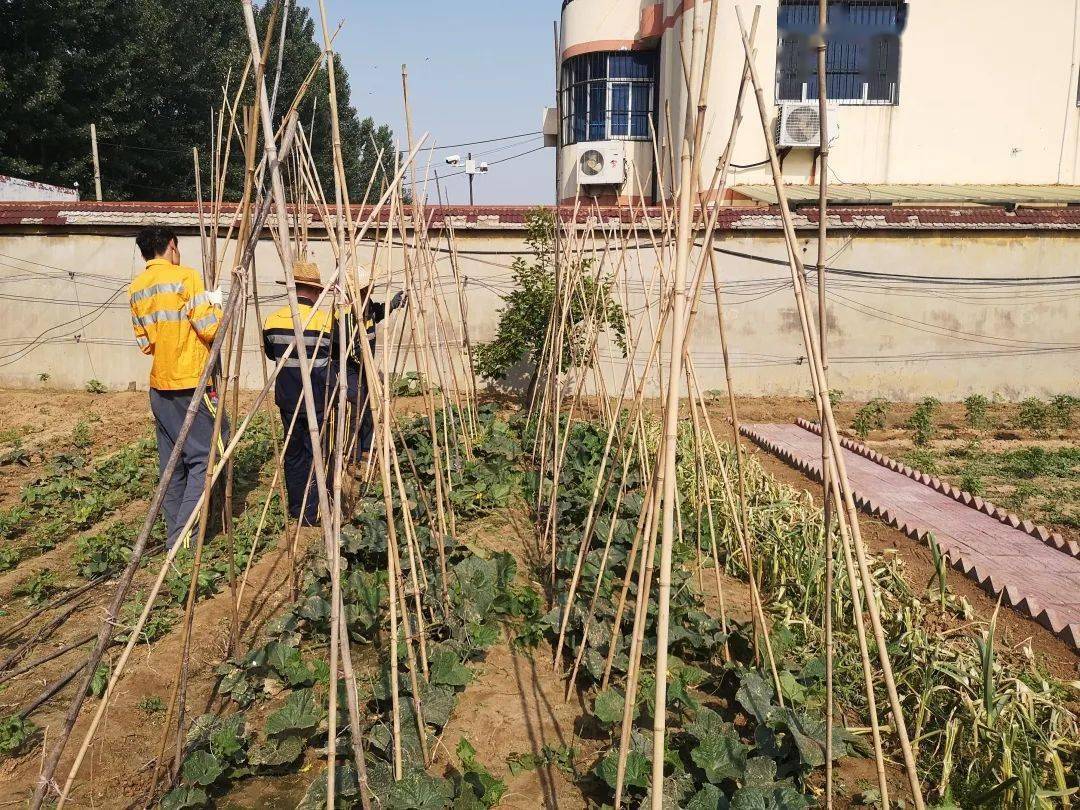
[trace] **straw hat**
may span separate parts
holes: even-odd
[[[325,286],[322,281],[320,272],[317,264],[313,262],[302,261],[298,261],[294,264],[293,275],[296,283],[311,286],[322,288]],[[285,282],[279,280],[277,284],[285,284]]]

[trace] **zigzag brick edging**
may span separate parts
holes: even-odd
[[[840,441],[843,447],[880,465],[929,487],[1016,529],[1026,533],[1058,551],[1080,559],[1080,542],[1065,540],[1061,535],[1029,520],[1025,520],[991,502],[930,475],[910,467],[851,439],[841,436]],[[798,417],[795,424],[817,435],[821,434],[820,425]]]
[[[1060,608],[1052,603],[1048,608],[1042,605],[1039,597],[1029,594],[1026,582],[1021,585],[1006,580],[1010,577],[997,566],[968,559],[962,551],[943,549],[950,566],[972,579],[982,588],[993,595],[1003,594],[1002,601],[1008,606],[1029,617],[1071,646],[1076,651],[1080,651],[1080,621],[1070,621],[1060,615]],[[752,425],[741,425],[740,432],[765,449],[812,479],[821,481],[820,469],[812,460],[767,437]],[[852,496],[859,509],[883,521],[917,542],[924,542],[932,531],[910,524],[873,499],[856,491]],[[847,445],[858,443],[848,442],[845,448],[896,472],[902,472],[901,465],[894,469],[886,462],[882,463],[872,456],[885,457],[870,451],[860,453]],[[1001,521],[1010,527],[1024,531],[1022,524],[1017,526],[1008,521]],[[918,483],[927,483],[919,478],[903,473]],[[952,495],[945,490],[931,487],[941,494]],[[800,424],[814,434],[819,432]],[[1063,598],[1069,598],[1074,591],[1069,591]],[[961,499],[957,499],[961,504],[972,505]]]

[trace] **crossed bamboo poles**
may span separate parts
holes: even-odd
[[[581,405],[586,377],[578,378],[562,427],[564,354],[570,328],[567,315],[572,305],[587,313],[585,338],[580,350],[572,343],[570,366],[592,368],[593,384],[601,393],[601,417],[609,431],[603,464],[615,443],[620,407],[629,389],[635,392],[615,453],[623,452],[622,481],[635,458],[644,467],[647,464],[642,413],[643,395],[655,360],[656,382],[665,393],[664,434],[649,479],[649,497],[639,522],[632,555],[640,555],[637,598],[626,704],[632,710],[644,640],[644,610],[654,576],[657,535],[660,535],[657,707],[665,706],[668,601],[675,526],[681,522],[675,496],[675,443],[680,401],[679,392],[684,374],[690,397],[695,449],[706,446],[699,426],[705,423],[714,451],[718,449],[689,354],[689,330],[698,312],[698,302],[707,260],[716,292],[731,421],[737,437],[737,417],[715,258],[710,249],[715,229],[717,209],[706,216],[703,201],[721,193],[741,112],[739,107],[726,151],[708,188],[698,188],[708,77],[716,28],[716,4],[711,5],[707,36],[701,1],[697,0],[688,62],[684,60],[685,79],[696,104],[689,105],[679,150],[679,170],[675,196],[679,205],[668,211],[665,204],[662,238],[657,249],[658,263],[672,267],[670,277],[661,272],[658,319],[654,322],[649,300],[649,322],[653,327],[653,342],[644,370],[639,378],[633,368],[643,333],[641,324],[630,348],[629,364],[619,393],[619,406],[611,410],[597,352],[599,291],[591,302],[586,295],[583,275],[588,267],[581,259],[587,239],[593,245],[593,260],[605,264],[615,252],[626,275],[626,244],[612,248],[613,234],[604,230],[605,246],[600,258],[596,256],[596,221],[584,232],[557,223],[556,295],[539,377],[530,409],[541,421],[536,448],[541,469],[550,468],[556,484],[544,514],[543,531],[553,567],[557,545],[553,528],[557,519],[558,480],[575,410]],[[247,147],[247,181],[237,245],[244,248],[234,268],[234,282],[218,336],[211,347],[211,360],[192,399],[197,403],[209,380],[212,366],[223,356],[231,359],[223,387],[233,385],[234,398],[243,341],[244,302],[249,274],[252,279],[254,247],[273,207],[277,220],[273,235],[286,269],[287,293],[297,335],[303,334],[292,275],[293,245],[281,168],[298,142],[306,147],[302,129],[291,111],[282,130],[275,133],[264,79],[265,54],[271,40],[268,32],[260,50],[249,1],[243,5],[259,102],[259,115],[249,114]],[[884,782],[883,756],[874,700],[874,675],[869,658],[858,583],[869,612],[898,739],[917,806],[923,805],[903,715],[890,668],[873,583],[870,575],[832,418],[821,340],[812,328],[802,269],[786,204],[781,204],[793,283],[824,433],[823,452],[833,452],[826,461],[831,502],[843,505],[836,513],[846,572],[855,597],[855,618],[880,780]],[[408,326],[416,367],[424,369],[427,381],[437,377],[444,408],[435,409],[435,392],[425,387],[424,404],[436,449],[435,510],[427,509],[440,544],[445,533],[453,535],[454,511],[449,506],[449,479],[441,467],[452,452],[469,452],[470,429],[475,430],[475,381],[469,386],[471,369],[458,377],[453,357],[435,359],[427,352],[427,336],[441,330],[445,334],[449,311],[433,285],[433,263],[426,238],[422,206],[415,204],[412,211],[412,250],[402,238],[402,251],[407,287],[418,301],[431,301],[432,307],[410,307],[404,327]],[[322,457],[307,352],[302,340],[293,343],[304,381],[304,411],[313,446],[318,454],[314,468],[324,540],[332,574],[331,736],[328,744],[328,802],[332,805],[335,790],[336,689],[333,688],[340,668],[351,688],[346,690],[362,803],[370,805],[358,726],[355,681],[350,670],[349,642],[341,616],[340,561],[336,541],[341,522],[341,478],[345,450],[345,408],[338,408],[333,425],[333,493],[326,478],[327,462]],[[329,223],[337,224],[330,241],[335,256],[335,269],[331,280],[334,304],[340,311],[351,307],[359,322],[363,306],[356,248],[374,219],[388,205],[387,252],[390,250],[393,221],[396,216],[403,237],[407,231],[400,181],[405,172],[412,167],[421,145],[413,145],[409,124],[409,151],[407,159],[397,164],[393,183],[387,187],[362,228],[352,216],[335,120],[334,121],[334,217],[322,196],[321,184],[309,160],[298,158],[295,165],[331,233]],[[391,647],[397,647],[399,612],[403,625],[414,701],[418,701],[416,652],[426,670],[426,654],[423,646],[423,611],[416,578],[418,552],[410,517],[403,515],[415,607],[409,617],[394,519],[388,519]],[[378,447],[378,464],[386,499],[395,487],[403,497],[405,490],[394,442],[388,381],[374,374],[374,357],[362,340],[365,372],[373,411],[379,413],[374,444]],[[724,495],[750,576],[752,607],[772,674],[777,677],[768,641],[768,626],[756,586],[741,451],[736,439],[738,495],[724,474]],[[113,622],[144,552],[149,532],[159,510],[164,487],[176,468],[176,450],[156,493],[129,565],[122,576],[105,623],[87,663],[89,676],[94,672],[112,636]],[[64,803],[135,640],[149,614],[175,550],[168,555],[135,630],[115,670],[61,794]],[[742,35],[746,59],[739,94],[740,101],[747,82],[752,83],[770,154],[770,163],[781,201],[786,202],[752,51],[753,30]],[[33,806],[40,807],[83,702],[82,689],[69,708],[68,718],[43,767]],[[691,279],[692,294],[687,299],[687,271],[691,270],[695,200],[705,221],[705,248]],[[397,649],[391,651],[395,775],[401,774]],[[659,710],[654,721],[654,783],[661,779],[666,713]],[[224,171],[215,169],[213,185],[218,190],[210,213],[215,237],[206,251],[211,266],[217,267],[216,236]],[[250,420],[245,420],[216,464],[207,489],[224,473],[227,477],[230,458]],[[223,151],[219,137],[215,153],[227,164],[238,105],[230,105],[229,127],[218,117],[218,132],[230,132]],[[616,805],[620,803],[631,718],[624,716]],[[260,121],[265,137],[264,158],[255,169],[253,132]],[[178,733],[182,729],[186,666],[173,693],[178,704]],[[320,5],[325,47],[320,63],[333,64],[332,40]],[[586,527],[573,578],[579,578],[581,555],[589,548],[593,525]],[[185,608],[184,645],[187,647],[194,604],[190,594]],[[609,487],[615,470],[601,487],[598,479],[588,523],[595,524],[595,498]],[[230,597],[236,611],[244,586],[230,577]],[[282,364],[266,375],[255,409],[263,400]],[[442,599],[446,599],[445,549],[439,548]],[[664,334],[668,330],[670,355],[666,368],[659,360]],[[196,409],[188,410],[177,447],[183,445]],[[620,618],[635,561],[629,563],[619,607]],[[465,311],[455,262],[453,262],[463,333]],[[717,564],[711,500],[708,500],[712,557]],[[259,175],[260,185],[269,179],[272,192],[251,195]],[[293,112],[309,86],[317,62],[291,108]],[[420,706],[414,705],[422,740],[426,742]],[[200,529],[196,544],[196,570],[205,530]],[[330,70],[331,109],[336,112],[336,92]],[[446,391],[454,391],[456,410],[446,407]],[[572,605],[576,583],[567,594],[564,618]],[[565,635],[565,618],[555,656],[560,659]],[[384,368],[390,368],[388,341],[383,342]],[[466,380],[464,402],[459,395],[461,380]],[[673,167],[674,150],[667,147],[668,163]],[[654,137],[658,167],[664,166]],[[823,273],[823,256],[819,253],[819,273]],[[605,686],[610,675],[610,659],[605,673]],[[292,559],[296,541],[287,546]],[[342,379],[336,381],[339,394],[344,388]],[[427,313],[432,312],[437,323],[428,322]],[[206,526],[206,498],[201,505]],[[717,592],[723,600],[717,569]],[[581,205],[575,202],[574,223]],[[413,172],[413,195],[418,200]]]
[[[427,137],[423,136],[409,151],[406,159],[398,164],[392,182],[386,185],[377,204],[372,206],[364,222],[353,218],[349,204],[336,119],[333,115],[335,179],[335,216],[329,216],[302,128],[298,124],[295,112],[308,89],[320,63],[333,64],[332,38],[326,24],[325,10],[321,9],[325,50],[311,70],[285,118],[286,124],[276,134],[271,125],[271,111],[264,80],[265,58],[270,41],[270,29],[260,50],[256,37],[254,19],[250,2],[245,2],[243,7],[251,54],[249,66],[253,65],[259,112],[244,113],[247,135],[245,146],[246,170],[244,198],[228,228],[227,245],[235,222],[240,222],[232,286],[217,337],[210,348],[210,359],[193,396],[193,403],[197,403],[208,386],[212,371],[221,362],[228,372],[218,383],[223,394],[229,384],[233,385],[233,413],[237,411],[236,386],[243,343],[243,327],[248,277],[258,307],[253,265],[254,249],[273,209],[277,219],[272,234],[286,273],[286,287],[294,324],[294,339],[283,358],[268,372],[264,363],[264,384],[249,414],[239,426],[218,459],[211,462],[206,490],[197,508],[200,528],[196,538],[191,589],[186,603],[183,628],[184,661],[174,688],[165,731],[153,778],[155,782],[171,737],[172,717],[175,708],[177,756],[182,752],[187,661],[195,602],[194,594],[208,514],[208,493],[223,474],[227,477],[231,474],[231,461],[240,440],[251,423],[254,413],[260,408],[284,364],[294,353],[299,362],[304,386],[303,406],[316,459],[313,468],[328,562],[332,572],[331,673],[328,755],[328,806],[333,806],[335,788],[334,765],[336,757],[336,681],[339,665],[346,680],[353,757],[360,779],[361,804],[370,806],[359,721],[359,708],[351,662],[347,630],[344,625],[340,584],[340,562],[337,539],[342,521],[342,485],[345,448],[356,440],[355,433],[348,441],[345,436],[346,407],[337,407],[333,423],[333,485],[328,485],[327,461],[321,457],[321,438],[317,426],[309,361],[296,299],[292,265],[294,254],[282,169],[291,153],[306,190],[311,191],[330,234],[330,223],[336,223],[336,231],[330,241],[335,257],[335,268],[329,284],[315,307],[331,301],[341,315],[348,308],[352,309],[358,330],[365,301],[360,302],[357,247],[372,226],[378,227],[379,214],[387,210],[390,214],[385,229],[388,250],[396,216],[403,236],[406,230],[400,180],[410,168]],[[446,333],[449,310],[432,280],[434,263],[427,252],[426,224],[418,217],[414,222],[414,247],[409,250],[406,240],[402,240],[405,265],[414,271],[406,274],[406,287],[418,301],[434,301],[435,324],[428,324],[422,313],[418,319],[414,307],[408,311],[413,339],[411,349],[418,366],[433,372],[440,382],[439,392],[453,391],[457,409],[454,413],[455,427],[461,430],[460,435],[451,431],[449,422],[436,420],[436,396],[429,388],[425,389],[425,403],[433,431],[442,431],[442,445],[448,455],[469,446],[475,426],[475,386],[467,387],[463,400],[457,387],[451,389],[442,376],[448,371],[457,378],[455,357],[431,359],[428,340],[433,332],[437,336],[431,345],[440,346],[437,335]],[[407,648],[414,709],[422,742],[426,746],[426,730],[420,705],[417,672],[428,674],[421,585],[416,572],[425,570],[409,512],[402,512],[414,605],[411,617],[407,605],[399,547],[394,536],[394,510],[388,508],[390,539],[387,564],[391,591],[390,612],[392,648],[397,645],[399,612]],[[390,499],[392,475],[402,504],[408,504],[396,444],[390,439],[393,428],[389,379],[373,373],[374,358],[366,341],[361,340],[367,386],[373,410],[381,415],[375,426],[375,446],[380,448],[380,472],[383,478],[385,496]],[[84,736],[60,794],[59,806],[66,804],[82,763],[126,665],[131,652],[150,614],[165,577],[178,550],[178,545],[166,556],[139,618],[130,633],[128,643],[118,659],[105,693]],[[132,559],[120,580],[109,613],[94,649],[85,665],[92,674],[110,642],[116,615],[144,552],[150,529],[160,510],[162,494],[176,467],[178,453],[174,451],[154,497],[143,529],[133,550]],[[53,776],[82,707],[84,690],[79,691],[69,707],[67,720],[45,761],[33,801],[33,807],[39,807],[53,784]],[[218,179],[224,177],[229,151],[228,144],[224,149],[223,165],[219,173],[215,160],[215,186],[218,191],[210,213],[212,240],[205,237],[204,220],[200,215],[200,230],[204,235],[204,255],[212,265],[215,279],[217,267],[217,234],[224,183]],[[438,527],[433,524],[432,529],[440,547],[440,587],[445,605],[447,591],[445,563],[442,538],[455,521],[449,499],[451,488],[449,478],[436,506],[444,513]],[[395,649],[390,656],[393,689],[394,763],[396,777],[401,777],[400,712],[397,683],[398,662]],[[254,543],[243,581],[237,586],[235,574],[230,576],[230,610],[235,621],[254,553]],[[255,544],[261,532],[275,485],[279,483],[281,461],[275,434],[275,454],[278,462],[256,534]],[[336,387],[342,398],[345,390],[344,372],[345,330],[339,330],[338,355],[340,372]],[[257,129],[260,124],[264,133],[264,155],[257,169],[254,160]],[[190,430],[197,405],[193,406],[186,416],[177,444],[180,448]],[[232,115],[228,127],[219,124],[219,130],[230,133],[227,145],[234,131],[238,104],[228,105]],[[285,549],[294,565],[299,530]],[[330,108],[336,112],[336,91],[330,70]],[[384,344],[384,368],[390,369],[388,339]],[[298,420],[295,413],[285,438],[286,444]],[[196,519],[193,513],[185,530],[190,531]],[[460,281],[455,269],[462,315],[464,304],[460,300]],[[445,416],[449,409],[445,402],[438,410]],[[263,191],[262,186],[269,179],[270,193]],[[219,417],[214,432],[220,433],[221,421]],[[235,624],[229,629],[234,639],[237,632]],[[257,198],[252,193],[257,184],[260,190]],[[231,548],[231,534],[227,534],[226,543]],[[219,146],[213,152],[221,154],[219,135]],[[175,775],[178,758],[171,771]],[[289,578],[295,584],[295,571]],[[416,647],[421,660],[417,664]],[[244,80],[250,72],[245,68]]]
[[[659,320],[641,379],[647,379],[666,328],[670,347],[666,387],[661,363],[655,368],[659,389],[665,392],[664,432],[652,471],[647,476],[647,498],[634,537],[613,628],[602,687],[606,689],[619,640],[622,616],[631,574],[642,545],[646,548],[638,567],[638,584],[621,734],[615,805],[620,808],[644,634],[644,621],[655,565],[657,510],[661,512],[654,733],[653,785],[662,783],[666,717],[666,675],[671,556],[675,527],[680,521],[674,483],[680,380],[685,370],[691,405],[694,448],[702,450],[700,423],[707,425],[716,454],[720,453],[694,376],[687,335],[697,310],[704,263],[707,259],[713,278],[738,474],[738,502],[721,464],[723,491],[750,578],[752,607],[772,674],[778,701],[783,702],[758,589],[749,532],[743,463],[718,272],[711,248],[717,205],[708,219],[701,266],[692,283],[690,314],[687,318],[686,279],[693,240],[693,206],[708,96],[707,87],[717,20],[717,3],[711,3],[706,37],[702,1],[695,2],[689,60],[683,52],[684,78],[690,99],[682,135],[673,215],[665,209],[663,247],[667,248],[674,230],[674,250],[658,250],[658,259],[672,269],[666,291],[662,288]],[[699,195],[701,215],[709,198],[721,199],[728,161],[742,115],[741,104],[747,86],[753,89],[779,200],[795,296],[812,377],[814,395],[823,427],[823,465],[825,469],[827,570],[830,596],[825,611],[827,686],[826,803],[832,804],[833,657],[832,606],[832,507],[834,503],[845,572],[852,591],[854,623],[860,653],[879,787],[886,807],[889,801],[875,691],[876,676],[870,657],[863,609],[868,612],[895,732],[915,806],[924,807],[915,761],[890,663],[875,586],[868,565],[829,400],[823,344],[826,327],[824,297],[827,179],[822,168],[819,235],[818,324],[814,324],[806,293],[806,283],[754,57],[753,40],[758,14],[756,10],[749,34],[738,13],[745,60],[729,142],[713,183]],[[557,550],[554,531],[561,457],[560,429],[569,435],[571,417],[561,426],[562,413],[573,413],[580,390],[568,405],[561,402],[566,309],[582,264],[571,229],[556,257],[556,292],[541,369],[548,382],[538,400],[530,405],[539,421],[537,448],[541,478],[550,469],[553,482],[546,504],[542,488],[537,510],[543,521],[540,548],[551,557],[553,580]],[[623,459],[623,472],[616,490],[618,503],[632,455],[641,439],[635,419],[640,412],[644,385],[637,385],[625,421],[608,420],[608,434],[582,537],[561,609],[560,630],[556,648],[556,668],[560,667],[567,628],[585,556],[591,550],[598,505],[615,478],[606,469],[613,446]],[[572,689],[591,624],[612,537],[609,530],[568,685]],[[615,408],[617,415],[624,401],[641,337],[640,327],[630,342],[628,366]],[[827,161],[827,114],[823,80],[820,94],[823,164]],[[653,790],[653,807],[661,807],[662,791]],[[818,47],[819,71],[824,55],[823,38]],[[579,200],[570,223],[578,221]],[[715,538],[709,501],[710,534]],[[719,576],[716,585],[723,606]]]

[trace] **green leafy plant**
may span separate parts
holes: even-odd
[[[138,709],[149,715],[154,715],[165,711],[165,704],[161,697],[155,695],[142,698],[136,705]]]
[[[35,572],[17,585],[12,591],[12,595],[25,597],[27,602],[32,605],[39,605],[45,602],[58,588],[56,576],[51,570],[42,569]]]
[[[47,383],[51,378],[51,374],[44,372],[38,374],[38,378],[41,383]]]
[[[1080,405],[1080,398],[1069,395],[1058,395],[1053,398],[1050,403],[1050,409],[1052,417],[1057,426],[1063,430],[1071,429],[1073,425],[1073,414]]]
[[[984,428],[988,425],[988,412],[990,401],[988,398],[980,394],[975,394],[968,397],[964,400],[966,422],[972,428],[977,430]]]
[[[861,439],[866,440],[872,430],[885,428],[887,423],[887,417],[890,406],[889,402],[882,398],[875,398],[858,410],[853,420],[852,427]]]
[[[829,389],[828,396],[831,407],[835,410],[843,400],[845,392],[840,389]]]
[[[37,727],[30,721],[17,714],[13,714],[0,719],[0,759],[19,753],[28,742],[36,735]]]
[[[1050,407],[1037,397],[1029,397],[1020,403],[1016,421],[1017,426],[1032,431],[1037,435],[1045,435],[1048,431],[1052,413]]]
[[[15,568],[20,561],[22,556],[20,550],[13,546],[7,545],[0,549],[0,572],[4,572]]]
[[[498,805],[507,790],[506,782],[494,777],[486,767],[476,759],[477,751],[463,736],[457,745],[456,753],[462,765],[463,772],[461,789],[459,795],[468,791],[473,799],[480,807],[489,808]]]
[[[913,432],[913,440],[916,445],[922,447],[930,444],[936,432],[936,427],[934,423],[934,417],[940,405],[939,401],[931,396],[922,400],[905,425]]]
[[[102,394],[107,392],[106,386],[100,381],[96,379],[91,379],[85,384],[85,389],[88,393],[95,394]]]
[[[525,240],[532,257],[519,256],[511,264],[514,288],[505,299],[505,306],[501,309],[495,339],[474,346],[475,369],[481,376],[494,382],[506,382],[522,363],[530,366],[528,388],[530,392],[535,382],[535,367],[539,362],[556,293],[554,253],[555,220],[550,210],[537,208],[527,216]],[[580,288],[572,294],[564,326],[563,367],[590,366],[592,361],[586,351],[590,340],[600,331],[610,331],[614,340],[625,353],[626,316],[613,294],[613,279],[588,272],[592,260],[583,260],[578,264],[561,268],[567,278],[580,278]]]

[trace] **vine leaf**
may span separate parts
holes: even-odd
[[[616,689],[607,689],[598,694],[594,701],[593,714],[602,723],[609,726],[622,720],[625,704],[625,696]]]
[[[760,723],[767,723],[775,708],[772,702],[774,692],[773,688],[760,673],[754,670],[747,670],[739,673],[741,685],[736,694],[736,698],[746,711],[750,712]]]
[[[304,747],[304,741],[299,737],[290,735],[278,738],[268,738],[265,743],[252,747],[248,753],[248,761],[251,766],[257,768],[274,768],[284,766],[292,763],[300,756]]]
[[[274,736],[282,733],[295,731],[310,732],[319,724],[323,717],[323,711],[316,701],[313,690],[309,689],[301,689],[291,693],[282,708],[268,716],[266,724],[266,730],[267,736]]]
[[[737,791],[731,799],[730,810],[804,810],[811,806],[806,798],[793,788],[787,787],[773,786],[769,787],[745,787]]]
[[[207,751],[197,750],[188,755],[183,764],[181,771],[183,781],[186,785],[204,787],[212,784],[223,774],[223,768],[218,760],[214,755]]]
[[[174,789],[164,796],[160,804],[161,810],[186,810],[205,807],[209,800],[207,793],[201,788],[186,786],[182,786]]]
[[[447,780],[430,776],[425,771],[412,767],[404,774],[402,779],[394,784],[389,793],[387,803],[388,810],[442,810],[453,797],[453,786]]]
[[[726,779],[742,779],[746,769],[747,749],[732,726],[728,725],[721,730],[714,730],[705,735],[691,752],[691,760],[705,771],[706,776],[710,782],[717,784]]]
[[[430,674],[432,683],[453,686],[465,686],[471,681],[472,673],[461,662],[457,654],[451,650],[444,648],[434,653],[430,662]]]

